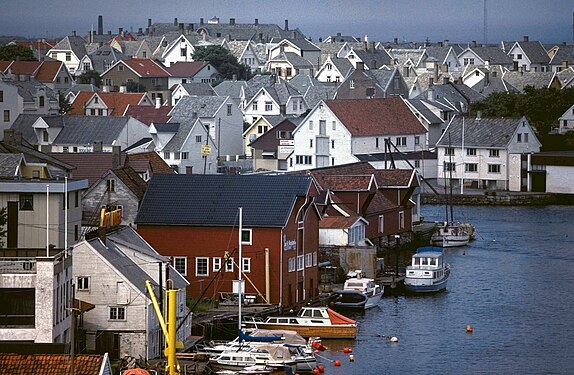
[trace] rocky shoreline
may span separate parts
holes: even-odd
[[[525,192],[485,191],[481,194],[456,194],[449,197],[443,194],[439,195],[426,193],[421,194],[421,204],[445,204],[448,197],[453,205],[504,205],[508,206],[517,205],[536,206],[559,205],[574,205],[574,194],[535,193]]]

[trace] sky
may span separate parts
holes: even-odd
[[[568,0],[384,0],[143,0],[0,0],[0,35],[53,38],[71,35],[74,30],[80,35],[86,35],[91,28],[97,30],[98,15],[103,15],[104,32],[117,33],[119,27],[129,30],[146,29],[149,17],[154,22],[173,22],[175,18],[184,23],[198,23],[200,18],[208,19],[215,16],[219,17],[221,22],[229,23],[229,18],[235,18],[236,23],[253,23],[256,17],[260,23],[274,23],[284,27],[284,20],[289,19],[289,29],[298,28],[308,37],[315,41],[337,33],[379,41],[391,41],[396,38],[401,41],[435,41],[495,43],[505,40],[522,40],[523,36],[546,43],[573,43],[573,23],[574,1]],[[487,5],[487,25],[486,42],[484,36],[484,1]]]

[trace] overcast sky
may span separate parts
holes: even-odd
[[[52,38],[71,34],[72,29],[84,36],[92,27],[97,30],[98,15],[103,15],[105,32],[117,33],[119,27],[136,31],[141,27],[145,29],[149,17],[154,22],[172,22],[177,17],[179,22],[197,23],[201,17],[206,20],[214,16],[219,17],[221,22],[229,22],[229,18],[235,18],[237,23],[252,23],[256,17],[260,23],[276,23],[283,28],[285,19],[289,20],[289,28],[298,28],[314,41],[337,32],[362,38],[367,34],[371,40],[388,41],[395,39],[413,41],[441,41],[447,39],[453,42],[484,41],[484,0],[287,0],[102,0],[0,0],[0,35],[18,35],[26,37],[45,37]],[[502,40],[517,40],[528,34],[531,40],[539,40],[545,43],[573,42],[572,28],[574,5],[573,0],[487,0],[487,43],[496,43]]]

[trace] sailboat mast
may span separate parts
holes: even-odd
[[[238,211],[239,219],[239,234],[238,238],[239,242],[238,248],[239,252],[238,275],[239,273],[238,280],[238,328],[241,332],[242,324],[242,207],[239,207]]]
[[[449,189],[450,187],[449,195],[449,199],[450,219],[450,223],[454,222],[453,212],[452,199],[453,188],[452,187],[452,169],[453,171],[452,155],[454,151],[451,146],[450,131],[449,134],[449,185]]]

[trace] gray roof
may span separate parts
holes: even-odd
[[[16,81],[7,79],[2,81],[6,84],[17,87],[18,95],[23,98],[24,102],[34,102],[36,98],[36,93],[39,88],[43,88],[45,90],[47,99],[50,100],[57,100],[56,92],[42,83],[35,80],[27,81]]]
[[[217,111],[227,99],[227,97],[213,96],[182,96],[170,113],[170,116],[177,117],[192,117],[192,113],[197,113],[197,117],[214,117]]]
[[[523,42],[517,42],[520,46],[530,61],[535,64],[547,64],[550,62],[550,58],[547,53],[546,49],[543,46],[539,41],[530,41],[526,42],[522,41]]]
[[[179,129],[180,124],[175,122],[173,123],[154,123],[154,127],[155,127],[158,133],[176,133]]]
[[[409,60],[412,61],[415,67],[419,67],[423,61],[426,53],[425,49],[392,49],[388,51],[388,52],[395,61],[395,64],[403,64]]]
[[[490,64],[511,65],[513,64],[513,59],[504,52],[501,48],[494,46],[479,46],[475,47],[470,47],[470,49],[484,61],[489,61]]]
[[[176,134],[172,137],[162,150],[162,151],[167,152],[179,152],[182,148],[186,140],[193,129],[197,123],[201,125],[203,130],[207,136],[207,131],[199,119],[190,117],[172,117],[171,121],[172,120],[178,122],[178,126]]]
[[[94,70],[98,72],[102,73],[108,69],[112,64],[120,60],[124,60],[128,58],[128,56],[116,50],[108,45],[103,45],[95,51],[89,55]]]
[[[349,35],[341,35],[341,33],[337,33],[336,35],[330,35],[323,39],[327,41],[342,42],[358,42],[357,38],[353,36]]]
[[[445,60],[448,54],[452,47],[450,46],[444,46],[442,47],[438,46],[435,46],[431,47],[424,47],[424,49],[429,58],[433,58],[440,64],[444,63]],[[454,55],[456,58],[456,53]]]
[[[82,37],[78,36],[67,36],[59,41],[52,49],[59,50],[70,50],[80,59],[86,55],[87,51],[85,46],[86,42]]]
[[[368,50],[362,50],[353,48],[353,50],[356,54],[364,63],[364,65],[370,69],[377,69],[384,65],[390,65],[391,61],[391,57],[386,51],[382,50],[374,50],[376,51]]]
[[[51,127],[61,127],[62,129],[59,133],[54,141],[55,144],[90,144],[97,140],[102,141],[103,145],[110,145],[117,140],[119,136],[126,126],[130,118],[117,116],[66,116],[59,115],[55,116],[42,116],[43,120]]]
[[[456,108],[460,112],[465,112],[469,110],[468,106],[472,103],[478,102],[483,100],[485,96],[477,92],[471,88],[463,84],[459,84],[447,83],[449,84],[431,85],[427,91],[420,94],[417,98],[428,98],[428,91],[432,89],[432,102],[442,102],[448,106]],[[465,108],[463,108],[461,103],[464,103]]]
[[[481,118],[479,121],[474,118],[464,118],[464,143],[465,147],[498,148],[506,148],[513,136],[515,131],[520,124],[521,118]],[[463,117],[459,116],[455,116],[451,121],[438,141],[436,146],[451,147],[462,147]]]
[[[551,65],[561,65],[563,61],[568,61],[570,66],[574,65],[574,45],[558,45],[557,50],[550,62]]]
[[[250,41],[229,41],[227,44],[229,48],[230,53],[239,61],[243,53],[249,44],[253,42]]]
[[[119,273],[127,279],[142,293],[145,295],[147,292],[145,283],[148,279],[152,284],[156,284],[149,275],[120,250],[113,241],[108,241],[104,244],[98,237],[87,241],[93,249],[97,252]]]
[[[134,223],[141,224],[208,226],[238,226],[238,208],[243,207],[243,226],[248,227],[282,227],[286,225],[297,198],[307,195],[313,179],[309,176],[291,176],[281,175],[277,176],[257,175],[213,175],[185,174],[179,175],[155,174],[150,181]]]
[[[289,79],[289,84],[299,91],[300,92],[304,92],[308,87],[315,86],[320,86],[323,84],[313,77],[305,74],[296,74],[290,81]]]
[[[274,57],[268,60],[270,61],[287,60],[294,68],[301,69],[313,69],[313,64],[308,60],[293,52],[282,52]]]
[[[270,41],[270,43],[279,43],[285,40],[291,43],[301,50],[304,51],[320,51],[319,47],[312,43],[306,39],[302,38],[295,38],[297,39],[289,38],[275,38]]]
[[[334,85],[321,85],[317,86],[308,87],[303,96],[308,108],[313,108],[322,100],[326,100],[335,99],[335,96],[338,86]]]
[[[342,75],[343,79],[347,77],[354,68],[353,66],[348,59],[344,58],[331,58],[331,60],[333,64]]]
[[[10,128],[22,134],[22,138],[28,142],[34,145],[38,143],[36,134],[32,126],[35,122],[42,115],[34,114],[20,114],[13,123]]]
[[[100,88],[92,84],[83,84],[75,83],[68,91],[76,94],[80,92],[100,92],[101,90]]]
[[[223,81],[216,86],[212,88],[218,96],[228,96],[232,98],[240,98],[241,94],[241,88],[246,86],[246,81],[240,80],[242,81]]]
[[[525,72],[515,71],[507,71],[503,76],[503,80],[511,85],[519,91],[523,91],[526,86],[531,86],[535,88],[548,88],[555,75],[555,72],[539,72],[529,71]]]
[[[180,84],[190,96],[214,96],[217,94],[212,87],[208,83],[198,82],[191,83]]]
[[[281,81],[270,86],[264,87],[264,90],[280,105],[286,105],[290,97],[295,96],[302,96],[302,94],[293,86],[286,81],[280,80]]]
[[[572,85],[574,78],[574,70],[571,66],[569,68],[561,70],[561,71],[556,73],[556,77],[558,78],[562,86],[563,87],[567,85],[570,86]]]
[[[424,103],[424,99],[409,99],[408,102],[418,112],[431,124],[441,124],[444,122],[440,118],[435,115]]]
[[[23,154],[0,153],[0,178],[12,178],[17,176],[22,172],[18,170],[23,159]]]
[[[165,257],[161,255],[144,240],[133,228],[129,227],[123,227],[119,229],[109,233],[107,233],[106,238],[110,240],[119,245],[123,246],[128,247],[148,256],[154,258],[159,261],[169,261],[169,257]]]
[[[273,85],[276,80],[275,76],[271,75],[265,75],[257,74],[247,81],[244,90],[246,99],[249,100],[263,87],[267,87]]]
[[[136,41],[120,41],[119,43],[122,49],[123,54],[130,57],[135,57],[141,46],[144,42],[143,40],[140,40]]]

